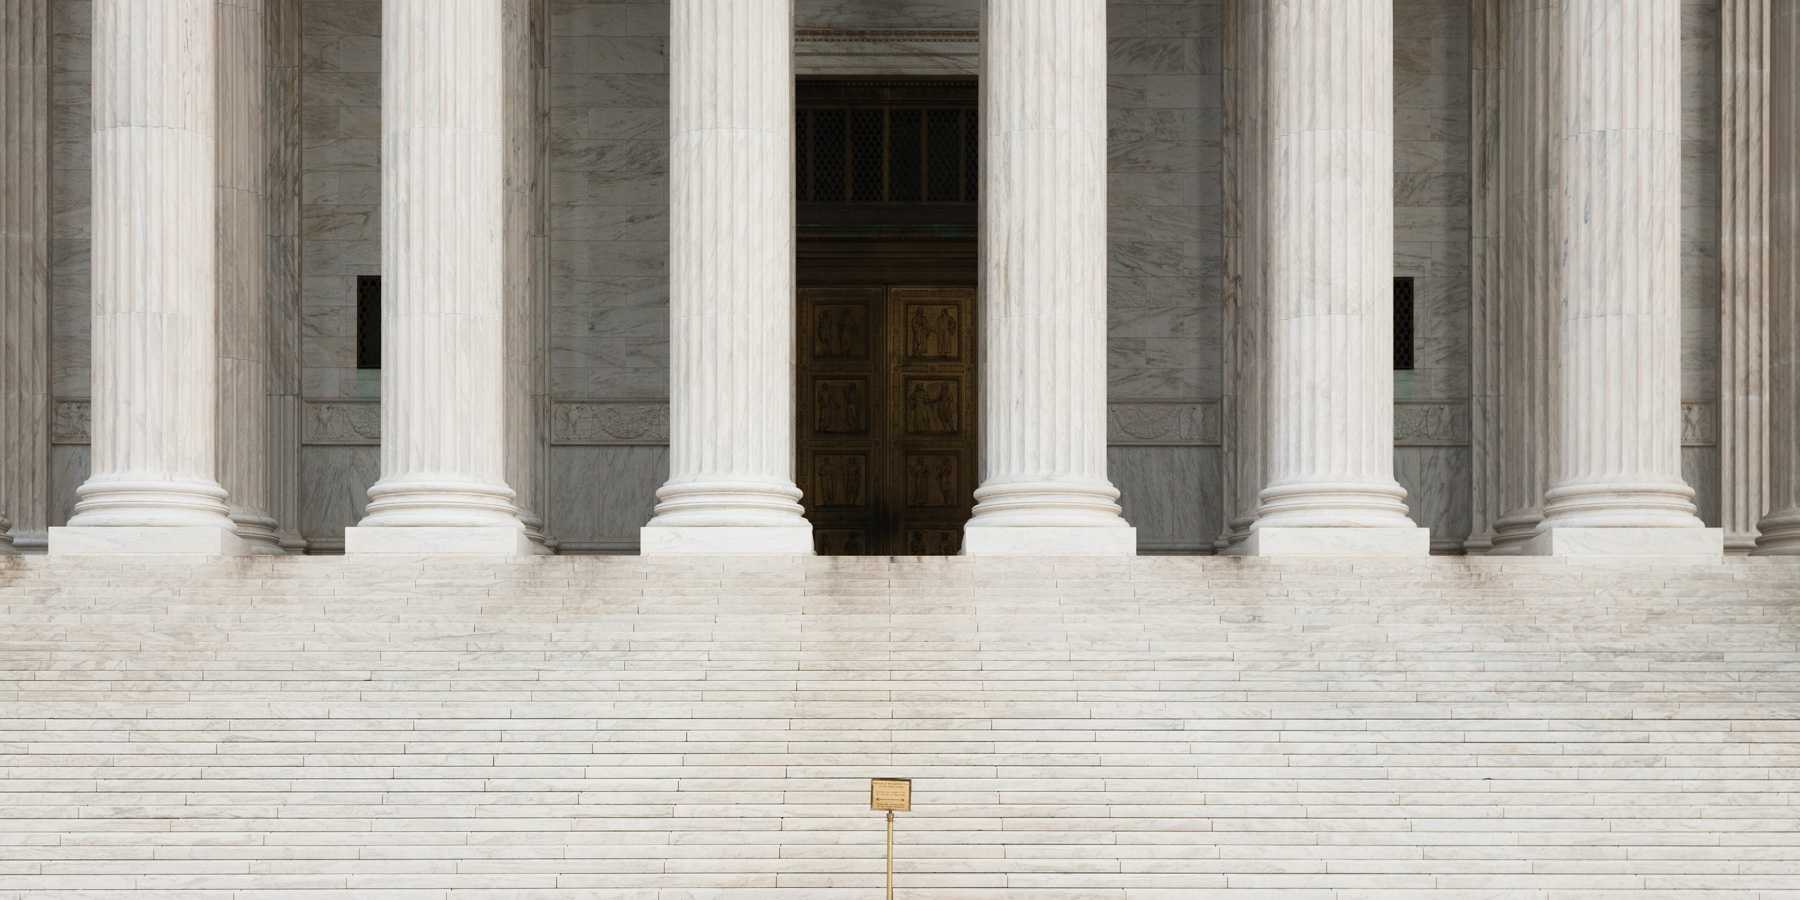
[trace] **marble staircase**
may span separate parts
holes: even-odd
[[[882,896],[883,819],[866,809],[870,776],[912,777],[916,811],[898,818],[897,897],[913,900],[1192,900],[1196,898],[1736,898],[1800,900],[1800,564],[1757,559],[1693,566],[1477,558],[1355,562],[1197,558],[1006,560],[528,558],[513,562],[432,559],[258,558],[209,563],[24,557],[0,559],[0,898],[597,898],[601,900],[873,900]]]

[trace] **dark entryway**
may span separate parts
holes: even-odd
[[[798,479],[821,555],[955,554],[977,482],[979,304],[975,231],[978,160],[975,83],[967,80],[803,80],[797,89],[798,295]]]

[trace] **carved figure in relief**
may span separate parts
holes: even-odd
[[[906,401],[906,421],[909,432],[920,434],[952,434],[957,432],[959,425],[957,409],[958,389],[955,382],[942,380],[915,380],[909,385]]]
[[[863,430],[864,413],[862,383],[854,381],[820,381],[815,384],[815,416],[817,431],[824,433],[857,433]]]

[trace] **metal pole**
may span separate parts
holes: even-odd
[[[887,900],[893,900],[893,840],[894,812],[890,810],[887,814]]]

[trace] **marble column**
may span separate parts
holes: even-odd
[[[79,489],[75,513],[67,527],[50,529],[52,554],[127,553],[235,554],[245,550],[227,513],[226,492],[215,479],[218,390],[216,142],[217,0],[96,0],[93,6],[92,277],[92,475]]]
[[[1265,247],[1268,228],[1266,178],[1267,165],[1265,59],[1266,0],[1227,0],[1226,95],[1227,132],[1224,159],[1226,268],[1223,419],[1226,429],[1223,468],[1226,511],[1224,528],[1214,548],[1228,553],[1244,543],[1257,516],[1264,479],[1262,357],[1266,284]]]
[[[1107,330],[1107,69],[1105,0],[987,0],[983,18],[982,131],[982,481],[962,545],[965,555],[1056,554],[1128,555],[1136,552],[1136,533],[1120,515],[1118,490],[1107,480]]]
[[[1465,552],[1476,554],[1492,551],[1506,457],[1501,451],[1502,406],[1506,391],[1501,366],[1505,335],[1502,316],[1506,306],[1504,235],[1506,188],[1505,118],[1508,74],[1506,40],[1509,0],[1475,0],[1471,5],[1471,292],[1470,315],[1471,533],[1464,543]]]
[[[1769,227],[1770,245],[1769,317],[1770,373],[1770,439],[1771,511],[1760,522],[1756,553],[1771,555],[1800,555],[1800,156],[1794,148],[1800,145],[1800,1],[1776,0],[1771,5],[1769,53],[1769,147],[1783,149],[1770,155]]]
[[[346,553],[467,553],[516,555],[534,552],[506,483],[504,232],[504,0],[384,0],[383,9],[382,406],[381,479],[370,488],[367,516],[345,534]]]
[[[548,312],[542,241],[547,211],[543,164],[546,158],[546,117],[541,111],[540,75],[545,63],[546,8],[542,0],[505,0],[505,177],[504,218],[506,322],[506,478],[517,494],[514,502],[529,537],[538,544],[546,544],[539,489],[540,450],[545,424],[539,386],[546,373],[545,323]]]
[[[0,552],[16,543],[42,543],[48,509],[48,370],[45,359],[49,324],[49,138],[51,114],[49,64],[50,0],[0,0]]]
[[[266,199],[265,44],[264,0],[218,0],[217,124],[218,196],[217,230],[218,374],[218,476],[229,497],[230,516],[247,547],[257,552],[282,553],[275,520],[270,515],[269,323],[263,203]]]
[[[1744,553],[1755,547],[1758,520],[1769,507],[1768,301],[1769,77],[1769,0],[1722,0],[1720,8],[1720,249],[1721,315],[1719,432],[1720,448],[1720,514],[1728,553]]]
[[[1560,50],[1563,78],[1561,207],[1565,232],[1559,284],[1556,478],[1546,496],[1543,522],[1527,548],[1534,553],[1564,556],[1718,556],[1723,552],[1721,531],[1705,528],[1694,513],[1693,490],[1682,482],[1680,459],[1680,65],[1681,0],[1565,0]]]
[[[300,349],[301,287],[301,88],[300,0],[264,0],[266,165],[264,227],[266,235],[265,270],[268,336],[269,513],[277,523],[279,546],[290,552],[304,552],[307,542],[299,535],[299,467],[302,372]]]
[[[792,35],[790,0],[672,0],[670,38],[671,439],[669,480],[658,492],[655,516],[640,534],[644,554],[813,553],[813,540],[793,478],[794,414],[794,269]]]
[[[1507,0],[1504,46],[1507,84],[1502,106],[1504,125],[1503,273],[1500,289],[1502,344],[1499,363],[1502,382],[1500,452],[1503,460],[1492,553],[1521,553],[1529,544],[1543,518],[1543,504],[1554,466],[1558,328],[1555,322],[1562,267],[1562,113],[1565,95],[1562,68],[1563,0]]]
[[[1393,208],[1393,13],[1391,0],[1335,0],[1329,3],[1275,3],[1268,6],[1269,191],[1268,288],[1266,301],[1268,404],[1265,415],[1269,475],[1246,551],[1257,555],[1422,556],[1429,552],[1429,532],[1408,519],[1404,490],[1393,478],[1392,282]]]

